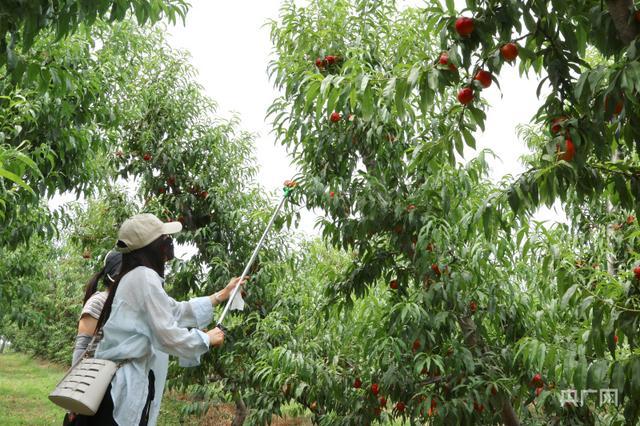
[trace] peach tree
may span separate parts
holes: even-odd
[[[87,196],[100,185],[104,175],[103,163],[92,161],[102,157],[109,143],[108,134],[117,124],[121,113],[116,107],[118,101],[111,94],[113,88],[124,81],[117,76],[122,69],[115,68],[109,48],[96,47],[136,28],[163,20],[174,22],[185,14],[187,6],[183,1],[146,0],[138,2],[126,1],[109,1],[89,2],[48,0],[28,2],[10,0],[0,3],[0,220],[9,225],[0,230],[0,245],[21,243],[28,240],[37,227],[51,229],[55,218],[44,213],[37,222],[27,210],[38,210],[39,201],[52,197],[56,192],[74,191]],[[130,19],[133,14],[138,25],[133,24]],[[133,50],[127,53],[134,56],[140,53]],[[123,43],[127,37],[120,37]]]
[[[134,15],[139,25],[157,22],[164,19],[174,23],[180,18],[184,18],[188,7],[187,3],[181,0],[168,0],[118,1],[108,0],[95,2],[44,0],[26,3],[18,0],[7,0],[0,5],[0,71],[4,75],[12,77],[15,82],[25,77],[30,80],[41,80],[41,72],[42,66],[37,59],[24,54],[37,49],[38,38],[45,34],[55,35],[56,42],[77,32],[86,32],[91,26],[100,21],[113,22],[122,21]]]
[[[152,38],[151,34],[129,21],[111,25],[97,20],[89,33],[75,33],[67,38],[55,42],[53,35],[42,30],[25,56],[39,63],[36,80],[25,74],[17,83],[7,79],[0,79],[0,176],[0,247],[10,250],[29,243],[34,234],[46,239],[60,238],[60,232],[71,222],[69,212],[64,209],[50,211],[45,202],[58,193],[73,192],[79,197],[91,197],[102,191],[108,196],[113,181],[118,177],[111,163],[116,157],[111,157],[132,112],[126,109],[124,100],[128,87],[135,85],[137,75],[132,69],[144,75],[151,71],[141,66],[135,66],[137,58],[153,50],[154,43],[143,42]],[[11,298],[17,284],[10,280],[3,287],[3,304],[11,305]],[[91,250],[92,243],[87,241],[79,250]],[[94,49],[94,44],[100,44],[100,49]]]
[[[617,388],[625,416],[632,421],[639,416],[636,344],[638,306],[633,296],[638,280],[629,271],[637,260],[635,224],[632,220],[625,236],[613,242],[606,220],[628,217],[638,204],[637,125],[636,23],[631,1],[537,2],[466,1],[465,10],[456,10],[453,1],[399,10],[393,2],[314,1],[304,8],[287,1],[270,30],[277,55],[269,70],[282,95],[269,108],[278,140],[290,150],[301,169],[299,203],[321,210],[323,236],[335,246],[352,249],[357,255],[345,276],[327,285],[325,297],[337,304],[351,305],[354,297],[366,297],[374,283],[385,280],[397,294],[399,306],[388,310],[383,325],[388,341],[398,345],[377,372],[385,377],[384,391],[401,406],[387,412],[416,419],[431,414],[434,422],[448,424],[482,418],[514,425],[531,415],[531,405],[537,397],[538,414],[553,422],[588,422],[595,412],[615,416],[607,409],[584,405],[562,405],[562,389]],[[482,90],[499,83],[500,69],[511,66],[539,77],[550,93],[543,98],[528,140],[535,153],[529,158],[530,170],[506,185],[496,187],[485,182],[483,155],[465,166],[457,163],[467,147],[475,148],[475,133],[484,130],[487,106],[482,102]],[[570,228],[549,232],[528,222],[529,214],[538,206],[560,198],[572,212]],[[421,382],[399,367],[427,365],[426,359],[438,359],[436,378]],[[354,422],[354,404],[339,408],[329,395],[323,416],[343,415],[346,423]],[[577,268],[576,256],[598,259],[590,264],[611,265],[605,277],[599,268]],[[628,336],[624,359],[615,360],[618,327]],[[530,304],[554,307],[547,318]],[[596,230],[587,235],[600,242],[591,244],[583,234],[589,222]],[[554,334],[561,330],[568,332],[560,345]],[[547,327],[535,328],[537,319],[548,318]],[[427,394],[437,395],[433,411]],[[545,382],[554,384],[551,392],[545,390]]]

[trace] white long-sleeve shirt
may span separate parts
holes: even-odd
[[[139,423],[148,394],[148,372],[153,369],[155,377],[155,396],[150,408],[149,426],[156,424],[168,368],[168,354],[180,357],[180,366],[195,366],[199,364],[201,355],[209,350],[209,339],[207,334],[197,329],[207,326],[212,321],[213,307],[209,297],[194,298],[186,302],[178,302],[167,295],[163,288],[163,279],[152,269],[142,266],[134,269],[122,277],[113,301],[110,316],[103,329],[104,335],[96,351],[95,357],[117,361],[130,360],[118,369],[111,383],[111,394],[114,405],[113,419],[121,426]],[[190,329],[186,327],[198,327]]]

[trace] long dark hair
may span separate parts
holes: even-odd
[[[85,286],[85,292],[83,302],[83,307],[90,297],[96,292],[98,288],[98,284],[103,277],[105,277],[105,272],[106,268],[104,266],[100,271],[94,274],[89,280]],[[105,282],[106,285],[106,279]],[[109,286],[106,287],[109,288]]]
[[[146,246],[122,255],[122,265],[120,273],[112,285],[97,324],[95,332],[97,334],[109,318],[114,298],[121,280],[127,273],[140,266],[144,266],[154,270],[160,277],[164,277],[165,261],[164,252],[163,248],[165,244],[163,240],[166,236],[162,236]]]
[[[115,281],[115,277],[119,274],[121,267],[122,260],[122,255],[119,253],[111,251],[105,256],[103,268],[91,277],[85,286],[85,290],[83,302],[83,307],[91,296],[97,291],[100,280],[102,280],[108,291]]]

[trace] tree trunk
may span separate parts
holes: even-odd
[[[239,391],[235,390],[232,394],[236,409],[234,418],[232,422],[231,426],[241,426],[244,424],[245,420],[249,413],[249,412],[245,404]]]
[[[607,255],[607,270],[608,274],[612,277],[616,275],[616,266],[615,268],[616,257],[614,251],[614,231],[611,225],[607,227],[607,244],[609,248],[609,252]],[[616,149],[612,156],[612,161],[614,162],[618,161],[620,154],[619,150]],[[607,213],[611,214],[614,209],[612,202],[609,200],[607,203]]]
[[[520,426],[520,422],[508,398],[505,398],[505,401],[503,402],[501,416],[502,414],[502,420],[505,426]]]
[[[626,46],[638,36],[638,28],[632,18],[631,14],[634,9],[633,0],[607,0],[608,9],[616,29],[621,40]]]
[[[0,337],[1,343],[0,349],[0,353],[3,353],[5,346],[6,341],[4,337]]]
[[[477,331],[477,327],[473,318],[466,316],[459,318],[458,322],[464,337],[465,345],[472,351],[477,350],[481,352],[485,351],[484,343]],[[507,426],[520,426],[519,420],[507,395],[500,395],[496,396],[503,398],[501,414],[503,424]]]
[[[477,348],[482,342],[477,332],[477,328],[472,318],[466,316],[459,319],[459,324],[463,333],[464,341],[466,346],[471,350]]]

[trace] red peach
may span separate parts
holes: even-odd
[[[326,58],[325,59],[328,64],[331,65],[335,63],[337,59],[337,57],[333,55],[328,55],[324,57]]]
[[[373,383],[371,386],[371,392],[375,395],[377,396],[379,392],[379,385],[377,383]]]
[[[489,88],[492,82],[492,78],[491,74],[487,71],[483,70],[479,70],[476,74],[473,80],[477,80],[483,88]]]
[[[505,60],[510,62],[516,59],[518,55],[518,47],[515,43],[511,42],[504,45],[500,47],[500,52],[502,56]]]
[[[455,22],[455,28],[457,33],[462,37],[467,37],[473,32],[474,28],[474,19],[467,17],[459,17]]]
[[[441,273],[440,269],[438,264],[435,263],[431,265],[432,272],[433,271],[436,275],[440,275]]]
[[[640,280],[640,264],[633,269],[633,271],[634,275],[637,280]]]
[[[415,339],[412,345],[412,348],[414,352],[415,352],[420,349],[421,345],[421,343],[419,339]]]
[[[458,93],[457,98],[460,103],[464,105],[468,105],[473,99],[474,98],[473,89],[469,87],[463,87]]]

